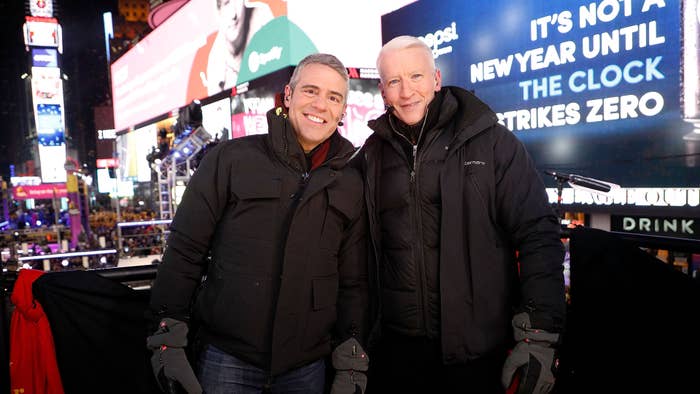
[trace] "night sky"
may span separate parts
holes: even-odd
[[[64,53],[60,59],[62,72],[68,76],[68,81],[64,82],[64,87],[67,134],[73,139],[69,143],[78,150],[79,159],[93,167],[95,145],[92,109],[95,105],[106,104],[109,92],[102,17],[102,12],[111,11],[117,14],[117,0],[54,0],[54,13],[62,27]],[[23,162],[28,159],[28,149],[22,147],[36,141],[27,140],[29,123],[28,117],[24,112],[32,102],[25,97],[26,81],[19,79],[23,72],[30,73],[29,57],[24,47],[21,28],[29,8],[25,1],[15,0],[0,2],[0,174],[7,180],[10,164]]]

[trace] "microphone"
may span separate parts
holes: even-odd
[[[558,180],[565,181],[569,182],[573,187],[575,185],[597,191],[607,193],[611,191],[613,187],[620,186],[590,178],[585,177],[578,175],[565,173],[561,172],[557,172],[545,170],[545,173],[554,177]]]

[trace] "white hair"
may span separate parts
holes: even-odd
[[[413,36],[403,35],[394,38],[388,42],[381,48],[376,61],[376,67],[381,79],[382,74],[381,69],[381,62],[382,58],[386,53],[411,48],[418,48],[424,50],[427,58],[429,59],[430,65],[433,71],[435,71],[436,67],[432,51],[425,42]]]

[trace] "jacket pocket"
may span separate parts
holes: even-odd
[[[330,341],[331,333],[337,318],[336,306],[338,294],[338,275],[328,277],[312,279],[312,301],[311,310],[308,314],[303,343],[304,350],[308,350]]]
[[[260,351],[264,351],[266,341],[264,335],[268,330],[273,318],[272,313],[272,295],[271,280],[265,278],[235,273],[222,275],[219,271],[213,277],[209,277],[201,296],[197,303],[201,318],[207,329],[221,336],[231,338],[238,342],[244,343]]]
[[[320,248],[330,250],[335,256],[339,251],[343,234],[350,221],[360,213],[356,212],[358,204],[358,200],[362,196],[354,196],[348,195],[337,190],[327,190],[328,208],[326,211],[319,246]]]
[[[245,178],[241,179],[233,191],[237,203],[231,212],[226,215],[225,224],[226,228],[230,228],[230,235],[265,240],[271,240],[277,232],[271,230],[277,227],[279,219],[279,207],[282,187],[280,180],[266,177],[256,180]]]

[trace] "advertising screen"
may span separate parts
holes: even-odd
[[[152,124],[117,136],[116,142],[118,158],[120,165],[117,172],[118,181],[148,182],[151,178],[151,170],[148,162],[147,157],[153,147],[157,146],[157,129],[156,124]]]
[[[266,113],[275,107],[275,96],[282,93],[291,76],[292,68],[286,68],[238,86],[236,95],[231,98],[231,108],[232,138],[238,138],[246,135],[263,134],[268,132]]]
[[[347,67],[374,67],[375,56],[381,46],[380,15],[411,1],[405,0],[393,0],[382,3],[371,0],[332,2],[324,0],[256,0],[221,2],[214,0],[190,0],[132,49],[111,65],[115,121],[115,128],[120,131],[186,105],[195,100],[205,98],[297,63],[308,54],[318,52],[334,53]],[[342,9],[342,17],[319,18],[319,15],[337,15]]]
[[[30,46],[55,47],[61,47],[61,28],[56,19],[52,18],[25,16],[26,20],[24,26],[24,33],[25,45]]]
[[[32,67],[32,79],[31,77],[32,94],[33,100],[37,103],[50,103],[63,104],[63,88],[62,81],[60,78],[60,69],[56,67]]]
[[[258,30],[273,18],[270,7],[262,1],[241,1],[221,2],[214,0],[190,0],[132,49],[111,65],[115,128],[121,130],[188,104],[194,100],[205,98],[236,85],[242,65],[243,51]]]
[[[66,154],[65,145],[55,146],[39,144],[38,147],[40,162],[41,177],[43,182],[45,183],[66,182],[66,171],[64,167],[66,160]]]
[[[231,113],[230,98],[226,97],[226,98],[201,106],[202,112],[202,124],[204,128],[211,136],[212,140],[217,138],[222,139],[231,139]]]
[[[361,79],[351,78],[349,82],[349,90],[345,115],[343,119],[343,126],[339,126],[339,132],[357,147],[361,146],[373,131],[367,126],[367,122],[380,116],[384,111],[384,103],[378,88],[378,79]]]
[[[47,17],[53,17],[53,0],[29,0],[30,13],[32,16]]]
[[[64,141],[64,132],[63,119],[61,107],[59,104],[36,104],[36,125],[39,144],[47,146],[56,146],[63,145]]]
[[[58,67],[58,52],[56,49],[46,48],[31,48],[32,64],[33,67]]]
[[[471,90],[496,112],[501,123],[514,132],[525,144],[539,168],[574,173],[619,184],[623,187],[697,187],[700,183],[700,136],[694,129],[699,114],[687,110],[698,106],[698,18],[696,1],[610,0],[531,1],[519,2],[496,0],[464,2],[455,0],[438,2],[419,1],[382,17],[382,38],[384,42],[403,34],[419,36],[432,48],[437,65],[442,71],[443,85],[455,85]]]

